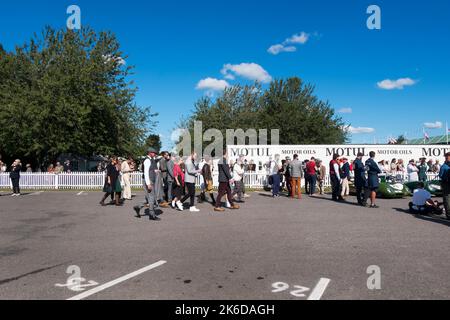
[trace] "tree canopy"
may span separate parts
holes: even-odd
[[[336,115],[334,110],[328,102],[320,100],[314,93],[314,86],[305,83],[300,79],[295,77],[284,80],[274,80],[266,90],[262,90],[259,84],[247,86],[235,86],[225,89],[222,94],[215,99],[206,96],[201,98],[196,102],[192,115],[181,122],[180,127],[189,129],[193,133],[194,121],[201,121],[203,125],[203,132],[212,128],[220,130],[225,138],[227,129],[241,129],[245,130],[252,129],[280,129],[279,144],[339,144],[347,142],[348,132],[342,119]],[[270,132],[268,136],[270,144]]]
[[[64,30],[56,30],[46,27],[41,36],[35,35],[29,42],[21,46],[17,46],[13,52],[7,52],[0,46],[0,153],[7,157],[22,157],[42,161],[53,159],[62,153],[71,153],[84,156],[96,154],[141,154],[146,139],[156,124],[151,108],[137,106],[134,101],[137,89],[129,78],[133,68],[125,63],[126,59],[114,34],[107,32],[96,32],[89,28],[84,28],[80,31]]]

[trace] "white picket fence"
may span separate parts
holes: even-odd
[[[60,174],[44,173],[21,173],[20,186],[23,189],[46,190],[62,190],[69,189],[92,190],[102,189],[105,181],[105,173],[79,172],[81,173],[64,173]],[[245,173],[244,182],[247,188],[256,189],[261,189],[267,184],[268,176],[266,173]],[[131,184],[133,188],[140,188],[142,185],[142,173],[136,172],[131,174]],[[8,173],[0,173],[0,189],[7,189],[11,188],[11,182]],[[213,175],[214,186],[218,187],[218,176],[217,173]],[[429,180],[437,179],[438,175],[431,173],[427,175]],[[324,182],[325,187],[331,186],[330,179],[328,175]],[[404,173],[400,172],[391,175],[401,175],[407,182],[407,177]],[[201,182],[200,176],[197,180],[198,187]],[[302,185],[305,185],[303,180]]]

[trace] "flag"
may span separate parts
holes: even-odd
[[[430,137],[428,133],[424,131],[424,136],[425,140],[430,140]]]
[[[397,144],[397,140],[394,138],[389,138],[388,144],[394,145]]]

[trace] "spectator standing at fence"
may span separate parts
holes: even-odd
[[[450,152],[449,152],[445,154],[445,163],[441,166],[439,176],[440,180],[441,178],[441,183],[443,194],[443,198],[444,206],[447,218],[448,219],[450,220]]]
[[[146,210],[150,220],[158,221],[161,219],[156,215],[155,208],[155,204],[156,200],[155,193],[155,188],[157,169],[158,171],[157,157],[158,151],[154,148],[149,148],[147,152],[147,156],[143,164],[143,180],[146,202],[132,208],[135,210],[137,218],[141,218],[140,211],[147,204],[148,206]]]
[[[390,166],[390,172],[393,173],[397,172],[398,170],[398,166],[397,159],[393,158],[395,159],[392,159]]]
[[[404,173],[405,171],[405,167],[403,159],[399,159],[397,163],[397,171],[400,172]]]
[[[332,190],[332,200],[337,201],[342,201],[343,199],[341,196],[341,182],[342,182],[340,174],[340,167],[338,162],[339,156],[339,154],[335,154],[334,153],[333,158],[330,162],[330,178]]]
[[[63,173],[64,169],[64,168],[59,161],[58,163],[57,161],[55,168],[55,172],[56,174],[60,174]]]
[[[345,199],[349,194],[350,192],[349,188],[350,174],[350,166],[347,158],[344,158],[342,159],[343,163],[341,170],[342,174],[341,178],[342,180],[342,184],[341,197]]]
[[[194,151],[189,158],[185,161],[185,184],[187,188],[187,193],[181,200],[182,204],[188,199],[190,200],[189,204],[189,208],[190,212],[197,212],[201,211],[195,206],[195,195],[196,191],[195,187],[196,183],[196,179],[199,173],[201,172],[196,165],[195,160],[196,162],[197,155]]]
[[[418,167],[419,171],[418,173],[419,177],[419,181],[424,182],[428,181],[427,180],[427,175],[428,167],[426,163],[426,158],[421,158]]]
[[[303,169],[302,164],[298,158],[300,157],[296,154],[295,154],[292,161],[289,166],[290,167],[291,181],[291,198],[293,199],[296,193],[297,194],[299,201],[301,198],[301,181],[304,175],[303,174]]]
[[[368,186],[370,193],[370,199],[371,203],[370,208],[379,208],[376,204],[376,196],[379,186],[379,176],[382,172],[379,167],[375,161],[375,159],[376,153],[372,151],[369,155],[370,155],[370,158],[366,161],[365,165],[367,169],[368,177]]]
[[[418,177],[419,170],[416,165],[415,160],[411,159],[407,167],[408,181],[411,182],[415,182],[419,181],[419,175]]]
[[[364,155],[363,153],[358,153],[356,159],[353,163],[354,171],[355,178],[354,179],[356,190],[357,201],[359,205],[363,206],[367,206],[367,193],[368,185],[366,175],[366,169],[364,164],[362,160]]]
[[[1,161],[0,162],[0,172],[4,173],[5,171],[6,173],[7,168],[6,164]]]
[[[47,173],[55,174],[53,173],[55,173],[55,170],[53,164],[50,164],[47,168]]]
[[[66,160],[64,163],[64,172],[69,173],[73,172],[72,171],[72,167],[71,162],[70,160]]]
[[[319,191],[320,195],[324,195],[324,190],[326,175],[326,168],[323,164],[323,161],[321,160],[317,160],[317,169],[318,183]]]
[[[12,196],[19,196],[21,195],[20,188],[20,173],[22,169],[22,167],[20,159],[16,159],[11,166],[10,177],[13,188],[13,192]]]
[[[31,165],[32,164],[27,164],[26,167],[26,173],[32,173],[33,171]]]
[[[441,166],[439,160],[436,160],[434,164],[433,163],[432,172],[435,173],[439,174],[440,172]]]
[[[433,173],[433,161],[431,158],[427,163],[427,173]]]
[[[123,199],[126,200],[132,200],[131,187],[131,177],[132,169],[130,165],[132,162],[132,158],[128,156],[128,159],[122,162],[121,166],[122,178],[124,186],[123,193]]]
[[[216,203],[214,211],[221,212],[226,211],[222,207],[221,201],[223,196],[227,194],[227,199],[230,205],[230,209],[236,210],[240,208],[239,206],[235,204],[233,200],[232,195],[230,184],[234,183],[230,170],[230,168],[227,162],[228,158],[227,150],[225,149],[223,153],[223,158],[218,162],[219,184],[218,195],[216,199]]]

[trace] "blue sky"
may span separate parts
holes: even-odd
[[[328,100],[336,110],[351,109],[351,113],[339,114],[356,130],[351,139],[353,143],[385,143],[388,137],[406,133],[409,138],[421,137],[424,123],[443,124],[441,129],[426,129],[430,135],[444,134],[446,122],[450,122],[450,2],[445,0],[414,1],[396,0],[287,1],[283,0],[271,1],[145,1],[139,0],[119,1],[50,0],[3,2],[0,9],[0,41],[8,50],[29,39],[34,32],[38,32],[47,24],[59,29],[66,25],[66,8],[72,4],[80,5],[83,24],[98,30],[110,30],[116,33],[124,51],[128,56],[126,63],[136,66],[134,79],[140,89],[137,98],[138,105],[149,105],[160,114],[157,131],[162,135],[165,147],[169,147],[171,132],[181,116],[189,114],[197,98],[214,91],[196,89],[199,81],[209,78],[216,79],[216,84],[248,83],[251,79],[284,78],[296,75],[316,86],[316,92],[321,99]],[[367,7],[373,3],[381,7],[382,30],[367,30]],[[267,52],[270,47],[281,43],[285,48],[295,47],[296,52],[283,52],[276,55]],[[403,83],[407,84],[401,89],[388,90],[379,87],[377,83],[388,79],[393,81],[391,85],[399,87]],[[231,65],[226,75],[234,75],[234,80],[227,79],[221,71],[226,64]],[[370,128],[371,133],[357,133],[359,128]]]

